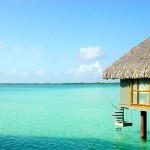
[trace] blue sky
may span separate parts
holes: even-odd
[[[150,0],[134,0],[136,1],[127,0],[59,0],[0,0],[0,82],[3,83],[23,82],[27,83],[40,82],[89,82],[106,82],[102,78],[102,71],[110,65],[133,47],[150,36]]]

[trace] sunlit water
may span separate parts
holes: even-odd
[[[58,150],[78,150],[82,149],[97,150],[95,149],[104,150],[131,150],[137,149],[148,150],[150,147],[150,132],[148,132],[148,138],[146,142],[140,140],[140,115],[139,111],[133,111],[132,114],[133,127],[128,127],[124,128],[120,131],[115,131],[114,122],[111,116],[113,109],[111,102],[119,105],[119,84],[97,84],[89,85],[66,84],[64,85],[0,85],[0,148],[5,150],[18,149],[24,150],[28,149],[47,150],[51,149]],[[150,131],[150,120],[148,120],[148,131]],[[129,114],[128,116],[129,120],[131,119]]]

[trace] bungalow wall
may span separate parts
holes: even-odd
[[[120,82],[120,105],[125,105],[130,106],[130,79],[121,79]]]

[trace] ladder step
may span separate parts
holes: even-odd
[[[112,117],[116,120],[123,120],[125,118],[121,117]]]
[[[123,122],[115,122],[115,126],[123,127]]]
[[[121,116],[117,116],[114,118],[119,119],[123,119],[123,117]]]
[[[123,118],[118,118],[120,119],[115,119],[115,121],[123,121]]]
[[[123,121],[119,120],[114,122],[117,123],[122,123],[123,125]]]
[[[112,114],[112,116],[124,116],[121,114]]]

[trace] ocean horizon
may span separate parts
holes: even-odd
[[[1,84],[13,84],[11,85],[16,84],[53,84],[51,85],[56,84],[120,84],[120,82],[59,82],[61,83],[57,82],[53,82],[55,83],[51,82],[32,82],[34,83],[30,82],[25,83],[27,82],[23,83],[24,82],[15,82],[17,83],[12,82],[10,83],[0,83]]]

